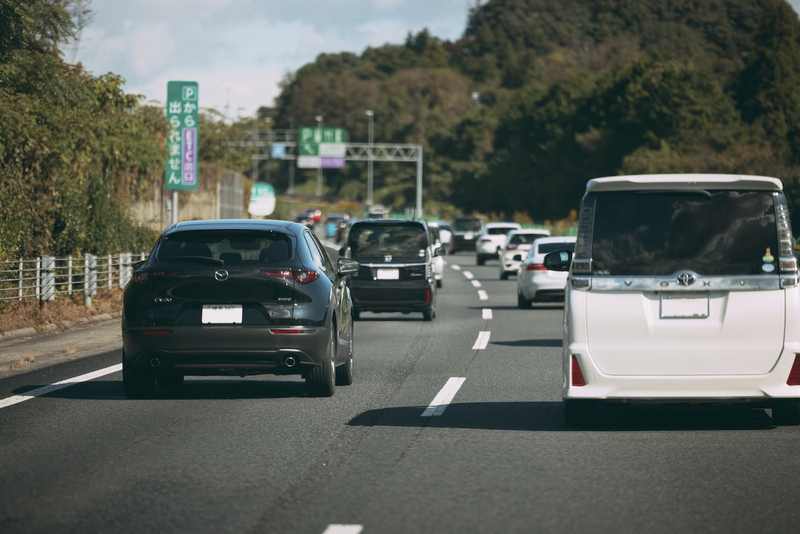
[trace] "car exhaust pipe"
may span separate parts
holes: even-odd
[[[160,366],[160,360],[157,358],[152,358],[150,361],[150,363],[151,367],[156,368]]]
[[[288,368],[292,368],[296,365],[296,361],[294,357],[290,356],[289,356],[285,358],[284,363]]]

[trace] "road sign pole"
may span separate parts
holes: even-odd
[[[423,146],[418,144],[417,173],[416,203],[415,218],[421,218],[423,214],[422,209],[422,186],[423,164]]]
[[[178,224],[178,191],[174,189],[172,196],[172,206],[171,217],[172,219],[171,224]]]

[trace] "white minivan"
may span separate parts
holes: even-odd
[[[596,405],[602,402],[752,402],[771,409],[775,424],[800,424],[800,290],[787,204],[779,179],[747,176],[687,175],[626,176],[589,180],[582,202],[575,253],[556,251],[544,258],[544,265],[551,270],[571,270],[565,296],[563,371],[563,395],[567,425],[588,422]]]

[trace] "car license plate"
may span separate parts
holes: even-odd
[[[242,305],[203,305],[201,322],[204,324],[242,324]]]
[[[680,297],[661,295],[660,316],[663,319],[670,319],[674,318],[681,319],[703,319],[708,317],[710,312],[710,300],[708,296],[698,297]]]
[[[399,280],[399,269],[377,269],[376,278],[378,280]]]
[[[472,240],[474,236],[473,235],[472,233],[467,233],[464,235],[464,239],[467,240]]]

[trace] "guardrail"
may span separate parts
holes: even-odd
[[[86,255],[77,257],[57,258],[50,256],[45,256],[34,259],[0,260],[0,301],[35,298],[41,302],[53,301],[58,294],[84,293],[85,306],[91,306],[91,298],[96,295],[99,289],[119,287],[123,289],[133,275],[133,263],[147,258],[146,253],[121,253],[107,256]]]

